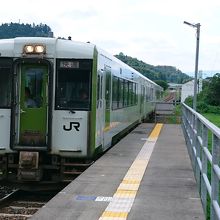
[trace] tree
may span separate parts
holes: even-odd
[[[121,52],[117,55],[114,55],[123,62],[135,69],[141,73],[148,78],[154,81],[157,80],[161,80],[169,82],[178,83],[182,83],[190,79],[191,78],[187,75],[183,73],[175,67],[169,66],[154,66],[146,63],[142,61],[137,59],[138,58],[133,58],[129,56],[125,55]]]
[[[23,24],[18,23],[14,23],[10,22],[12,23],[7,23],[0,25],[0,39],[10,38],[21,37],[46,37],[50,36],[51,30],[51,28],[45,24],[35,25],[33,22],[33,25],[29,24],[27,24],[21,23]]]
[[[216,73],[211,79],[209,84],[206,87],[203,93],[204,93],[204,101],[208,103],[210,105],[216,106],[220,106],[220,73]]]
[[[155,80],[154,82],[161,86],[165,91],[168,87],[168,83],[166,81],[162,80]]]

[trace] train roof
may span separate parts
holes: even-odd
[[[148,81],[156,86],[161,87],[155,83],[134,69],[121,61],[114,56],[110,54],[102,49],[91,43],[80,42],[71,40],[67,40],[54,38],[38,37],[19,37],[12,39],[0,39],[0,57],[21,57],[23,54],[23,49],[24,45],[33,44],[42,44],[46,45],[47,53],[46,58],[64,58],[93,59],[94,55],[94,49],[97,48],[98,53],[102,54],[109,59],[119,64],[124,68],[127,69]]]
[[[85,43],[69,40],[58,39],[54,38],[34,37],[16,37],[18,38],[10,39],[4,39],[0,40],[0,53],[2,57],[21,57],[23,54],[23,49],[24,45],[33,44],[42,44],[46,45],[47,54],[46,57],[51,58],[57,57],[62,58],[74,58],[91,59],[93,58],[94,50],[95,45],[87,43]]]

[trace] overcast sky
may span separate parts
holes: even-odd
[[[65,37],[72,36],[73,40],[86,42],[89,41],[95,44],[113,54],[123,53],[130,56],[135,57],[147,63],[154,65],[169,65],[174,66],[184,72],[193,72],[195,64],[196,29],[182,23],[184,20],[192,23],[201,23],[199,70],[220,70],[220,0],[119,0],[63,0],[59,1],[51,0],[8,0],[1,2],[0,13],[1,23],[17,22],[24,23],[46,24],[50,26],[56,37]]]

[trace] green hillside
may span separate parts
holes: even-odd
[[[181,72],[181,71],[176,68],[172,66],[154,66],[146,63],[142,61],[137,59],[138,58],[133,58],[129,56],[125,55],[122,52],[115,56],[122,61],[127,64],[141,73],[145,76],[154,81],[159,80],[163,80],[167,82],[174,83],[183,83],[187,81],[189,81],[190,77],[186,74]]]
[[[5,23],[0,26],[0,39],[12,38],[19,37],[47,37],[52,35],[52,32],[50,27],[45,24],[41,24],[37,25],[33,24],[24,24],[14,23],[10,22],[12,23]]]
[[[119,54],[115,56],[125,63],[132,67],[150,79],[154,81],[162,80],[167,82],[178,83],[183,83],[189,80],[191,78],[190,77],[174,67],[170,66],[154,66],[146,63],[137,59],[138,58],[133,58],[122,53],[119,53]],[[10,22],[12,23],[5,23],[1,25],[0,26],[0,39],[20,37],[52,37],[53,33],[51,29],[48,25],[42,23],[37,25],[33,24],[15,23]]]

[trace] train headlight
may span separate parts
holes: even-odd
[[[24,52],[27,53],[33,53],[34,51],[34,46],[32,45],[26,45],[24,48]]]
[[[36,45],[34,49],[35,49],[35,53],[44,53],[45,51],[45,47],[42,45]]]
[[[45,45],[39,45],[35,44],[37,45],[25,45],[24,48],[24,53],[27,54],[44,54],[46,52],[46,48]]]

